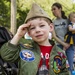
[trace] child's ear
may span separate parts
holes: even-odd
[[[54,24],[52,23],[50,23],[50,31],[51,33],[54,29]]]

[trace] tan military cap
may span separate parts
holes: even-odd
[[[37,17],[45,17],[49,19],[51,21],[50,17],[49,17],[45,11],[38,5],[35,3],[33,3],[31,8],[28,14],[27,15],[25,22],[27,22],[29,19]]]

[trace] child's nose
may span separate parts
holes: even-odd
[[[40,30],[40,28],[38,27],[36,27],[36,32],[39,32]]]

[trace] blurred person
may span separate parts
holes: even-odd
[[[68,31],[65,36],[65,42],[71,45],[75,45],[75,12],[71,12],[69,15],[69,20],[70,22],[68,26]]]
[[[72,73],[73,60],[72,57],[73,59],[74,50],[73,46],[71,46],[67,43],[65,43],[64,39],[65,35],[68,31],[68,20],[66,16],[65,17],[65,13],[62,9],[62,5],[61,4],[56,2],[56,4],[55,2],[52,6],[52,11],[53,15],[57,18],[54,20],[53,20],[55,31],[53,31],[53,37],[55,38],[57,46],[61,48],[62,50],[64,46],[66,50],[66,52],[65,50],[67,57],[68,60],[67,61],[69,62],[69,66],[68,67],[71,73]],[[67,64],[67,63],[66,62],[66,64]]]

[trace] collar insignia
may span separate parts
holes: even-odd
[[[23,45],[27,48],[29,48],[33,47],[33,46],[29,44],[25,44]]]

